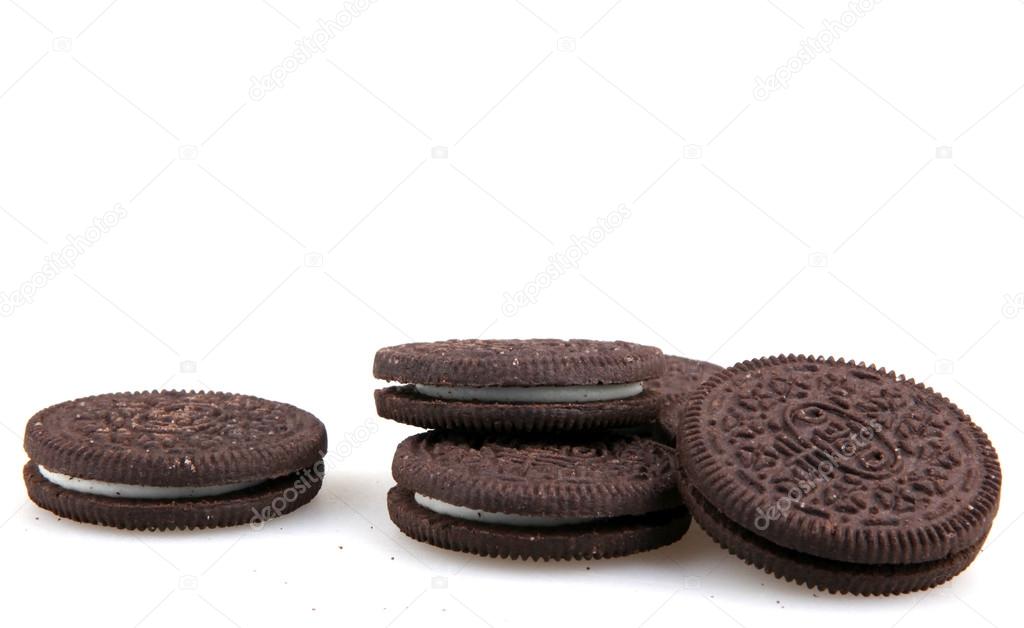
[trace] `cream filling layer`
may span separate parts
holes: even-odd
[[[414,499],[416,503],[432,512],[464,520],[492,524],[523,527],[551,527],[571,525],[595,521],[598,518],[578,517],[564,517],[523,515],[489,512],[458,506],[419,494],[414,492]]]
[[[582,403],[618,400],[640,395],[643,391],[643,381],[623,384],[559,386],[513,387],[509,386],[487,387],[452,387],[416,384],[415,389],[421,394],[431,397],[448,400],[517,403]]]
[[[71,491],[113,498],[134,499],[181,499],[217,496],[245,489],[259,484],[266,480],[249,481],[237,483],[196,487],[159,487],[108,482],[76,477],[49,470],[41,465],[37,465],[40,474],[50,482]]]

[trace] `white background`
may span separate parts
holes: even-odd
[[[838,28],[829,48],[800,60],[802,41],[829,43],[823,21],[843,19],[845,1],[656,2],[649,0],[436,2],[378,0],[258,100],[250,98],[251,78],[268,74],[343,7],[339,2],[1,2],[0,19],[0,296],[31,293],[31,302],[7,307],[0,321],[2,395],[0,533],[4,624],[67,625],[86,620],[112,626],[396,625],[508,626],[542,622],[576,626],[786,625],[798,619],[831,626],[1015,625],[1023,531],[1021,353],[1024,336],[1024,122],[1024,4],[1011,0],[966,3],[886,0]],[[474,336],[625,338],[720,364],[781,352],[836,355],[877,363],[927,382],[958,403],[990,434],[1003,458],[1004,501],[984,552],[966,574],[931,592],[881,600],[832,596],[775,580],[729,556],[696,529],[672,548],[598,563],[539,564],[481,559],[421,546],[399,534],[384,507],[393,447],[414,430],[375,418],[371,356],[384,344]],[[130,533],[63,521],[27,502],[21,478],[23,425],[36,410],[62,400],[103,392],[166,387],[244,392],[293,403],[321,416],[330,430],[334,465],[318,500],[258,533],[244,528],[185,533]],[[119,204],[125,215],[60,272],[36,276],[52,256]],[[755,82],[789,63],[787,87],[754,98]],[[599,222],[622,205],[630,215],[615,229]],[[545,270],[554,255],[575,256],[579,264]],[[514,309],[505,299],[529,291],[533,302]]]

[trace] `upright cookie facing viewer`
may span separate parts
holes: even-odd
[[[437,430],[409,437],[397,448],[392,469],[397,485],[388,493],[388,508],[392,521],[408,536],[439,547],[487,556],[552,560],[605,558],[633,554],[676,542],[688,529],[691,517],[680,502],[673,449],[646,438],[605,433],[515,436],[471,434]]]
[[[457,340],[399,345],[378,350],[372,371],[377,378],[406,384],[378,390],[374,393],[379,416],[425,428],[445,428],[492,432],[535,431],[563,431],[625,427],[652,422],[658,411],[658,396],[644,389],[644,382],[661,376],[664,366],[662,352],[657,348],[620,341],[562,340]]]
[[[271,518],[288,513],[310,501],[320,489],[327,446],[326,427],[313,415],[289,405],[242,395],[204,392],[151,392],[100,395],[62,403],[41,411],[27,422],[24,446],[30,458],[23,471],[29,497],[40,506],[75,521],[132,529],[205,528],[245,524],[260,525]]]
[[[863,594],[894,594],[929,588],[941,584],[967,567],[979,552],[998,510],[1001,476],[997,455],[984,432],[950,401],[926,387],[887,371],[841,360],[798,356],[783,356],[743,362],[712,376],[691,400],[680,420],[677,436],[683,496],[698,523],[723,547],[746,561],[779,577],[830,591]]]

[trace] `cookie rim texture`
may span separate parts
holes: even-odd
[[[373,374],[378,379],[410,384],[475,387],[518,386],[560,386],[614,384],[639,382],[658,377],[664,370],[662,351],[655,347],[620,341],[537,339],[452,340],[408,343],[379,349],[374,357]]]
[[[839,561],[810,555],[774,544],[729,520],[681,478],[680,487],[685,502],[694,520],[718,545],[746,563],[783,580],[834,594],[852,594],[866,596],[888,596],[928,589],[943,584],[968,568],[981,551],[984,540],[942,559],[922,563],[874,565]]]
[[[657,412],[656,421],[662,436],[671,443],[675,443],[676,433],[676,422],[671,411],[672,407],[678,405],[685,406],[691,396],[699,390],[701,384],[714,374],[726,368],[712,362],[679,356],[666,354],[664,358],[665,364],[665,371],[661,377],[645,383],[645,391],[650,391],[661,398],[661,403]],[[700,381],[687,390],[682,390],[676,385],[676,390],[669,392],[658,390],[661,386],[663,381],[671,378],[681,369],[695,369],[707,370]]]
[[[569,435],[545,435],[542,439],[436,430],[410,436],[399,445],[393,458],[392,475],[400,487],[450,504],[489,512],[558,517],[583,517],[606,518],[629,515],[642,515],[681,504],[677,486],[675,450],[653,439],[634,435],[609,433]],[[661,456],[663,460],[653,462],[668,465],[664,474],[650,474],[643,483],[627,477],[615,482],[583,482],[560,478],[526,481],[497,478],[477,473],[460,466],[450,466],[439,460],[425,446],[446,442],[460,445],[497,441],[501,445],[517,447],[519,443],[544,446],[554,444],[571,446],[593,444],[607,445],[612,441],[635,443],[650,449],[652,459]]]
[[[546,528],[506,526],[459,519],[430,511],[414,501],[413,492],[395,485],[388,491],[388,515],[399,530],[412,539],[444,549],[483,556],[540,561],[563,560],[587,560],[620,557],[652,550],[674,543],[683,537],[692,522],[689,512],[682,506],[644,516],[624,516],[591,523]]]
[[[402,423],[428,429],[456,429],[485,432],[528,432],[575,431],[626,427],[650,423],[657,416],[658,398],[654,393],[646,391],[636,396],[618,400],[581,403],[511,403],[460,401],[437,399],[418,393],[412,385],[384,387],[373,392],[378,416]]]
[[[695,489],[729,520],[749,530],[743,522],[755,521],[757,500],[752,498],[740,487],[718,455],[701,439],[703,406],[715,388],[738,376],[743,377],[758,369],[797,364],[811,364],[865,370],[876,376],[912,389],[947,407],[965,426],[974,439],[983,473],[976,498],[966,502],[963,509],[941,522],[921,526],[914,530],[885,530],[861,526],[827,526],[817,518],[803,515],[798,509],[792,508],[765,530],[752,532],[778,545],[825,559],[866,564],[898,564],[921,563],[939,560],[975,545],[986,536],[998,509],[1001,481],[1001,472],[997,454],[986,434],[958,407],[948,399],[930,388],[886,369],[840,358],[789,354],[744,361],[715,374],[704,383],[686,406],[677,431],[677,442],[681,471],[688,476]]]
[[[147,391],[108,393],[61,402],[37,412],[26,424],[24,447],[31,461],[55,472],[101,481],[150,486],[193,486],[216,485],[274,478],[310,467],[327,454],[327,434],[325,425],[312,414],[287,403],[271,401],[250,395],[210,391],[153,390]],[[80,437],[47,427],[45,420],[79,404],[92,402],[99,399],[137,399],[148,396],[157,397],[171,395],[202,395],[213,399],[240,398],[274,406],[292,417],[296,426],[285,438],[269,437],[258,442],[247,442],[228,451],[222,448],[199,449],[186,455],[142,452],[130,447],[113,448],[103,444],[91,445],[86,437]]]
[[[312,501],[321,488],[323,477],[317,470],[322,461],[293,473],[269,480],[253,487],[213,497],[171,500],[124,499],[96,495],[69,490],[50,482],[39,473],[37,465],[30,460],[23,468],[23,476],[29,497],[36,505],[61,517],[83,523],[101,525],[120,529],[156,531],[213,528],[252,524],[261,525],[270,520],[289,513]],[[284,506],[275,509],[279,499]],[[294,500],[287,496],[294,491]],[[300,482],[304,490],[297,490]]]

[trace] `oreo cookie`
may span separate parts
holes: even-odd
[[[645,382],[659,377],[664,371],[663,354],[656,348],[619,341],[564,340],[452,340],[440,342],[406,344],[378,350],[372,370],[376,378],[403,383],[374,392],[379,416],[428,429],[443,428],[491,432],[566,431],[625,427],[652,422],[658,411],[658,395],[645,389]]]
[[[885,370],[841,360],[790,355],[743,362],[710,377],[682,410],[677,406],[677,440],[681,469],[680,490],[695,519],[724,547],[747,562],[783,578],[828,591],[869,595],[904,593],[942,584],[967,567],[979,552],[998,509],[1002,474],[997,455],[985,433],[958,407],[929,388]]]
[[[720,366],[707,362],[676,356],[665,356],[665,372],[660,378],[647,382],[646,388],[659,396],[661,400],[658,417],[659,436],[671,443],[675,442],[677,427],[676,419],[677,413],[671,411],[672,406],[679,405],[685,406],[691,396],[708,377],[722,370]]]
[[[128,529],[203,528],[246,524],[261,526],[266,520],[292,511],[313,499],[321,487],[327,443],[325,426],[314,416],[293,406],[242,395],[206,392],[156,391],[99,395],[62,403],[41,411],[27,422],[24,447],[30,458],[23,472],[30,499],[40,506],[68,519]]]
[[[605,434],[531,436],[485,435],[436,430],[412,436],[399,445],[391,468],[397,484],[387,495],[391,520],[409,537],[443,548],[487,556],[544,560],[591,559],[628,555],[660,547],[681,538],[690,524],[690,515],[682,505],[676,486],[676,467],[672,448],[641,437]]]

